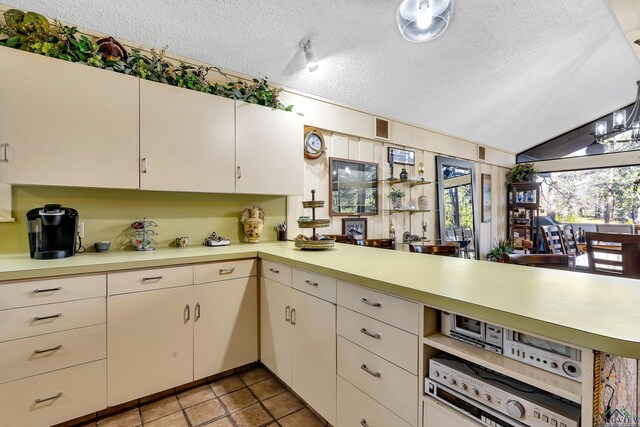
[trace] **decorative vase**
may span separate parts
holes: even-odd
[[[402,203],[403,199],[401,198],[397,198],[392,200],[392,205],[393,209],[402,209]]]
[[[428,197],[424,195],[422,195],[418,197],[418,206],[419,210],[428,210],[429,206],[428,199]]]
[[[242,213],[241,222],[243,223],[244,229],[248,239],[248,242],[252,243],[259,242],[264,224],[264,210],[259,206],[253,206],[253,208],[245,208]]]
[[[408,173],[406,169],[407,168],[402,168],[402,170],[400,174],[400,179],[403,180],[408,180],[409,178]]]

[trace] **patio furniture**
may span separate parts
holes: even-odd
[[[629,234],[634,234],[634,228],[633,224],[596,224],[596,232],[601,233],[608,233]]]
[[[610,233],[588,232],[586,233],[588,264],[590,273],[640,279],[640,235]]]
[[[545,249],[547,254],[561,254],[565,253],[562,240],[562,233],[559,226],[553,225],[541,225],[542,232],[542,236]]]
[[[427,254],[446,256],[455,257],[459,257],[459,244],[449,244],[439,245],[435,244],[433,245],[409,245],[410,252],[422,253]]]
[[[566,270],[573,269],[574,264],[572,255],[564,254],[508,254],[504,253],[502,259],[503,263],[513,264],[545,268]]]

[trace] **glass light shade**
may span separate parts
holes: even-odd
[[[613,127],[614,129],[618,129],[623,128],[626,124],[626,110],[619,110],[614,112],[612,117],[613,119]]]
[[[414,42],[422,42],[434,39],[442,34],[447,28],[452,18],[454,0],[403,0],[399,6],[396,14],[396,18],[399,30],[406,40]]]
[[[636,138],[640,137],[640,122],[637,121],[632,124],[632,138]]]
[[[595,135],[597,136],[601,136],[607,133],[608,122],[605,120],[601,121],[596,122],[595,127]]]
[[[595,141],[586,147],[586,155],[603,154],[605,151],[605,146],[601,144]]]
[[[318,64],[313,53],[311,52],[310,48],[304,51],[305,59],[307,63],[307,68],[308,68],[310,72],[316,71],[318,68]]]

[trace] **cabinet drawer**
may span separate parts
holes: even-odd
[[[337,384],[337,425],[341,427],[361,427],[365,425],[369,427],[409,427],[410,425],[393,413],[371,398],[338,375]]]
[[[0,383],[14,380],[76,365],[101,359],[106,358],[106,325],[93,326],[5,342],[0,344]]]
[[[199,284],[245,277],[256,276],[257,274],[256,260],[252,259],[250,260],[242,260],[196,265],[194,267],[194,280],[195,284]]]
[[[418,416],[418,381],[417,377],[364,349],[339,336],[337,340],[337,370],[339,375],[396,414],[411,425],[416,427]]]
[[[173,287],[189,285],[193,285],[193,266],[141,270],[113,273],[108,273],[108,294],[113,295]]]
[[[0,413],[2,417],[0,422],[4,426],[37,427],[48,426],[72,419],[106,408],[106,361],[103,360],[3,384],[0,384]],[[58,396],[50,400],[44,400]]]
[[[419,307],[417,303],[412,302],[344,282],[338,281],[337,300],[338,304],[365,315],[397,327],[416,335],[418,334],[419,320]]]
[[[261,260],[261,274],[262,276],[286,285],[291,287],[292,275],[292,269],[290,266],[269,261]]]
[[[475,421],[469,417],[441,403],[434,400],[430,397],[427,397],[424,402],[423,419],[423,427],[447,427],[451,426],[462,427],[483,427],[487,425],[479,421]]]
[[[0,284],[0,310],[21,307],[61,302],[96,297],[105,296],[106,290],[106,275],[95,275],[64,277],[52,279],[16,282]]]
[[[106,323],[106,297],[101,297],[75,301],[26,307],[0,311],[0,342],[39,335],[93,325]]]
[[[297,289],[303,292],[313,295],[330,302],[336,304],[336,291],[337,283],[336,279],[321,275],[311,273],[303,270],[293,269],[293,288]]]
[[[342,307],[338,307],[338,322],[337,326],[338,334],[410,372],[417,376],[418,366],[418,337],[407,332]]]

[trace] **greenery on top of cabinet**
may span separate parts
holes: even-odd
[[[286,111],[292,111],[294,105],[285,105],[278,99],[281,89],[270,86],[266,77],[249,81],[240,80],[233,81],[217,67],[193,66],[182,62],[177,66],[165,58],[165,48],[159,50],[151,49],[151,56],[146,55],[135,49],[128,51],[117,41],[111,37],[95,40],[84,35],[78,35],[78,27],[70,27],[56,20],[51,24],[47,18],[35,12],[25,12],[15,9],[10,9],[3,14],[5,22],[0,24],[0,36],[7,36],[0,41],[0,46],[4,46],[72,62],[80,62],[93,67],[114,71],[165,84],[216,95]],[[225,84],[210,84],[206,77],[210,70],[216,71],[226,79]]]

